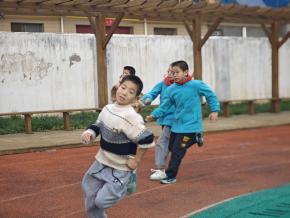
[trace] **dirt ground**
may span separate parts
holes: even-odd
[[[126,198],[113,207],[107,210],[108,216],[112,218],[163,218],[180,217],[202,208],[229,198],[246,193],[290,183],[290,126],[280,126],[280,127],[245,130],[216,133],[210,133],[205,136],[205,145],[201,148],[193,147],[189,149],[182,163],[177,179],[177,183],[172,185],[162,185],[155,181],[147,180],[151,169],[154,165],[154,149],[149,150],[138,170],[138,187],[136,193]],[[80,184],[83,175],[92,162],[98,146],[55,150],[48,150],[44,152],[39,152],[0,156],[0,217],[6,218],[15,217],[73,217],[78,218],[85,217]]]

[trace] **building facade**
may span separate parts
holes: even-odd
[[[0,20],[0,31],[13,32],[41,32],[64,33],[92,33],[89,21],[87,17],[71,17],[49,16],[21,16],[16,15],[14,16],[8,15],[1,19]],[[179,22],[166,22],[134,19],[123,19],[115,33],[122,34],[151,35],[188,35],[188,34],[183,23]],[[213,35],[219,36],[254,37],[265,37],[265,33],[259,25],[249,25],[222,23],[213,34]],[[109,18],[105,20],[105,27],[108,28],[113,24],[113,19]],[[202,27],[202,34],[204,35],[211,24],[204,23]]]

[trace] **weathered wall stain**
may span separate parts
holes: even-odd
[[[98,101],[97,96],[97,85],[94,81],[97,76],[97,67],[96,63],[90,60],[95,60],[96,52],[95,38],[93,35],[42,33],[21,33],[0,32],[0,113],[16,112],[23,111],[35,111],[65,109],[70,108],[88,108],[95,107]],[[91,41],[95,43],[92,46]]]
[[[52,68],[52,63],[47,62],[42,58],[36,57],[34,52],[29,51],[24,54],[20,53],[4,54],[1,55],[0,64],[0,79],[2,83],[10,81],[14,82],[19,81],[25,82],[26,81],[40,81],[44,79],[48,74],[49,68]]]
[[[71,57],[70,55],[69,61],[70,59],[70,67],[77,62],[80,62],[81,61],[81,57],[79,55],[75,54],[74,53]]]

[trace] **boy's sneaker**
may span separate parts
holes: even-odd
[[[176,179],[174,178],[170,178],[166,177],[166,178],[160,180],[160,183],[163,184],[171,184],[176,183]]]
[[[151,172],[154,172],[150,175],[149,179],[150,177],[150,180],[160,180],[166,178],[166,175],[165,170],[156,169],[158,170],[151,169]]]

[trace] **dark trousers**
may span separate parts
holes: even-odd
[[[177,176],[178,170],[182,160],[186,153],[187,149],[196,143],[196,134],[194,133],[177,133],[171,132],[169,144],[169,150],[171,153],[171,157],[168,168],[167,167],[166,174],[168,178],[174,178]]]

